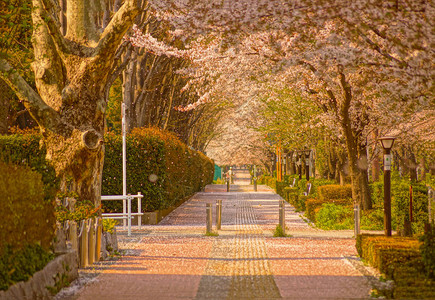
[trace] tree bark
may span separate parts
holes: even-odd
[[[10,103],[10,89],[8,85],[3,81],[5,80],[0,79],[0,134],[6,134],[8,131],[8,127],[9,123],[8,119]]]
[[[47,0],[33,0],[32,18],[34,31],[32,40],[35,60],[32,66],[35,74],[36,92],[15,72],[5,60],[0,59],[0,75],[17,94],[40,127],[47,150],[47,157],[53,165],[61,181],[61,192],[76,192],[80,199],[91,200],[97,207],[100,203],[102,170],[104,153],[103,136],[105,127],[104,116],[107,101],[105,93],[112,69],[116,50],[135,16],[140,12],[135,0],[126,0],[100,35],[95,29],[95,9],[86,1],[67,1],[66,13],[67,23],[67,39],[63,35],[56,20],[60,12]]]

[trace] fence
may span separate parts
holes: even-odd
[[[143,196],[140,192],[136,195],[130,195],[132,194],[124,195],[117,195],[101,196],[101,201],[112,201],[123,200],[123,213],[102,213],[102,217],[106,219],[108,218],[115,219],[124,219],[123,225],[123,229],[125,230],[126,224],[125,219],[127,222],[128,232],[128,236],[131,236],[131,220],[132,216],[138,216],[138,228],[141,229],[142,217],[143,213],[141,211],[141,199]],[[138,203],[138,213],[131,213],[131,200],[137,197]]]

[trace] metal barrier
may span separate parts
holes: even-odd
[[[127,220],[128,236],[131,236],[131,220],[132,216],[138,216],[138,228],[141,229],[142,216],[143,214],[141,211],[141,199],[144,196],[140,192],[136,195],[130,195],[132,194],[124,195],[117,195],[101,196],[101,201],[109,201],[122,200],[127,202],[127,212],[124,208],[122,213],[103,213],[102,216],[105,219],[111,218],[112,219],[120,219]],[[135,198],[139,199],[138,200],[138,213],[131,213],[131,200]],[[125,231],[125,222],[123,228]],[[125,208],[125,204],[123,207]]]

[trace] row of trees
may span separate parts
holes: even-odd
[[[237,163],[260,156],[263,161],[267,144],[255,128],[265,127],[272,118],[260,118],[259,112],[271,101],[292,103],[297,96],[302,98],[295,106],[314,108],[315,116],[303,125],[313,131],[322,128],[334,148],[340,149],[344,147],[353,187],[353,197],[368,206],[366,169],[358,167],[366,158],[369,136],[389,134],[394,127],[402,143],[426,151],[433,151],[434,89],[434,4],[430,1],[369,1],[316,0],[278,1],[263,0],[185,1],[171,0],[129,1],[63,1],[33,0],[32,21],[35,88],[28,84],[12,69],[10,60],[0,59],[0,77],[12,87],[36,120],[42,130],[49,155],[59,175],[73,177],[75,191],[89,199],[98,201],[103,153],[102,137],[110,87],[122,71],[124,101],[128,104],[131,127],[157,122],[163,127],[169,127],[171,115],[179,116],[173,124],[179,131],[187,123],[192,126],[185,138],[215,136],[217,120],[222,120],[218,127],[229,134],[222,137],[225,147],[218,143],[208,145],[209,152],[221,153],[221,164],[237,156]],[[299,141],[309,148],[320,140],[308,135]],[[138,27],[127,41],[124,37],[134,22]],[[172,103],[182,111],[191,111],[187,117],[171,110]],[[291,90],[295,96],[280,99],[281,91]],[[210,117],[218,117],[210,123],[196,123],[201,119],[210,121]],[[232,103],[229,110],[222,111],[228,101]],[[286,117],[297,126],[293,116]],[[289,135],[287,140],[295,142],[294,136]]]

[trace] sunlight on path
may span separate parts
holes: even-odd
[[[141,231],[135,230],[130,238],[123,232],[119,232],[119,243],[126,253],[120,261],[106,267],[94,282],[90,283],[71,299],[275,299],[281,298],[294,299],[346,299],[353,298],[364,299],[369,298],[370,286],[366,277],[356,270],[348,260],[356,260],[355,242],[350,231],[328,232],[312,228],[287,204],[286,215],[287,232],[293,236],[289,238],[273,238],[272,233],[278,222],[278,200],[281,198],[266,186],[259,186],[259,192],[254,192],[251,185],[231,185],[234,192],[226,193],[226,185],[208,185],[204,192],[197,194],[174,211],[157,226],[146,226]],[[219,199],[223,200],[222,229],[217,237],[205,237],[205,203],[214,203]],[[236,170],[236,180],[249,178],[247,171]]]

